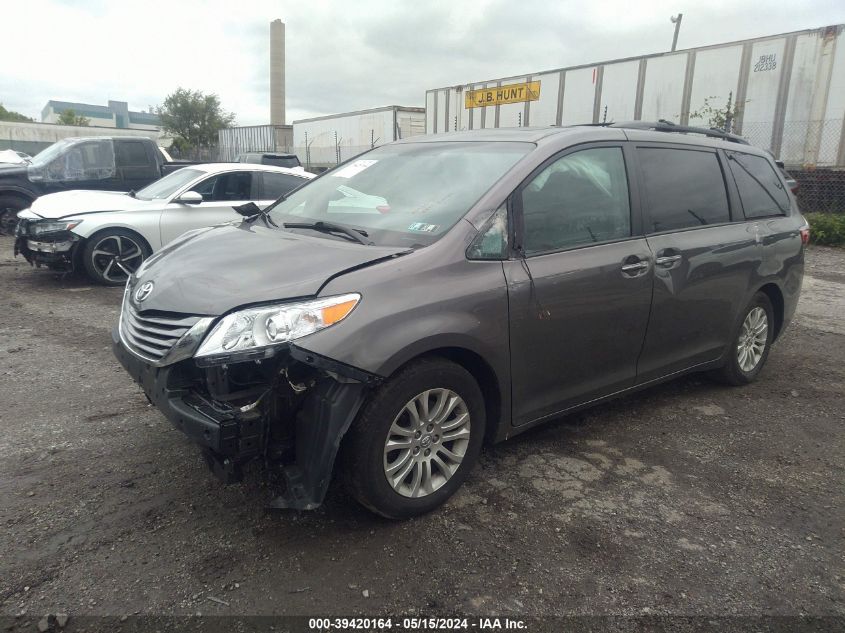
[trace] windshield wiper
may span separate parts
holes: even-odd
[[[343,225],[332,223],[319,221],[312,223],[283,223],[283,228],[304,229],[310,229],[330,233],[340,233],[364,245],[373,245],[374,243],[367,239],[368,234],[365,230],[355,229]]]

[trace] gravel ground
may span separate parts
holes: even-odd
[[[11,239],[0,238],[0,615],[18,616],[19,626],[32,626],[45,614],[98,615],[145,614],[516,614],[845,615],[845,469],[845,320],[845,251],[812,248],[798,316],[772,352],[759,382],[745,388],[726,388],[694,375],[561,420],[486,450],[468,484],[439,512],[403,523],[388,522],[369,515],[334,486],[323,508],[309,513],[266,513],[267,490],[257,475],[238,485],[224,486],[212,479],[196,449],[155,411],[110,354],[109,331],[116,320],[121,292],[39,270],[11,257]]]

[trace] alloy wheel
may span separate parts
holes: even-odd
[[[111,235],[102,238],[95,245],[91,253],[91,261],[95,270],[107,281],[116,282],[125,281],[143,262],[143,251],[140,245],[131,238],[121,235]]]
[[[742,325],[737,345],[737,359],[740,369],[747,373],[755,369],[763,356],[768,339],[768,317],[766,312],[762,307],[756,306],[748,313]]]
[[[414,498],[430,495],[447,483],[459,468],[468,449],[471,427],[471,422],[467,405],[459,395],[449,389],[437,388],[424,391],[409,401],[395,418],[389,430],[384,449],[384,473],[393,490],[402,496]]]

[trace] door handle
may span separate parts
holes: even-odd
[[[634,272],[647,269],[649,265],[647,261],[641,261],[634,263],[624,264],[621,268],[622,271],[627,273]]]
[[[676,255],[672,255],[657,257],[654,263],[659,266],[666,267],[670,266],[675,262],[680,260],[683,257],[680,254]]]
[[[629,272],[646,269],[648,268],[648,262],[643,261],[635,263],[626,264],[621,267],[623,272]]]

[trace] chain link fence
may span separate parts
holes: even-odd
[[[790,173],[798,183],[797,198],[800,210],[804,213],[834,213],[845,214],[845,170],[839,170],[824,168],[818,168],[809,170],[801,170],[791,169]]]
[[[318,147],[311,144],[307,146],[295,146],[293,150],[306,170],[316,172],[331,168],[371,149],[372,145],[357,145],[339,144],[338,146]]]
[[[219,146],[214,146],[202,148],[192,148],[180,151],[177,147],[171,146],[167,151],[174,160],[183,160],[202,163],[209,162],[217,162],[221,161],[220,154]]]
[[[733,131],[748,139],[753,145],[769,150],[778,160],[783,162],[788,172],[798,182],[797,199],[802,213],[845,213],[845,142],[842,119],[807,121],[785,121],[782,130],[776,130],[774,122],[744,122]]]

